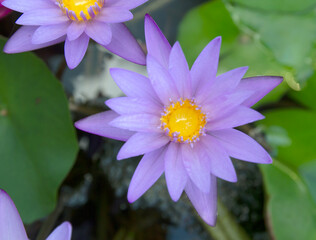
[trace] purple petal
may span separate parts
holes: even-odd
[[[176,86],[180,95],[180,97],[185,98],[191,98],[191,83],[190,72],[189,67],[184,54],[180,45],[179,42],[176,42],[172,49],[170,54],[169,65],[169,71],[174,80]]]
[[[180,97],[172,78],[169,73],[167,69],[160,65],[158,61],[150,55],[147,55],[147,69],[149,77],[150,80],[155,91],[160,99],[164,105],[168,105],[170,104],[170,100],[175,101]]]
[[[145,14],[145,35],[148,54],[153,56],[160,64],[166,68],[168,68],[169,64],[169,55],[171,51],[171,47],[168,41],[158,26],[149,14]]]
[[[176,143],[171,142],[168,147],[166,151],[165,158],[165,176],[168,189],[170,195],[173,201],[178,201],[182,193],[187,182],[188,176],[183,164],[180,145]]]
[[[86,28],[86,23],[84,22],[79,22],[73,21],[69,26],[67,30],[67,36],[68,40],[72,41],[75,40],[82,35]]]
[[[17,24],[22,25],[34,25],[32,26],[46,25],[63,23],[71,20],[59,9],[57,8],[53,8],[51,9],[37,9],[25,12],[16,22]]]
[[[139,6],[148,1],[149,0],[107,0],[106,3],[107,6],[115,7],[119,7],[129,9],[133,9]]]
[[[158,104],[150,99],[139,98],[127,97],[120,97],[118,98],[114,98],[107,101],[106,100],[106,105],[110,107],[111,109],[120,114],[134,114],[143,113],[152,114],[160,116],[160,114],[162,111],[162,107]]]
[[[69,240],[71,239],[72,231],[72,227],[70,223],[68,222],[64,222],[56,228],[48,237],[46,240]]]
[[[29,26],[21,26],[23,27],[19,28],[7,42],[4,48],[4,52],[7,53],[16,53],[30,51],[42,48],[56,44],[64,41],[66,37],[62,37],[52,41],[41,44],[33,44],[32,41],[32,37],[34,33],[37,29],[39,27]]]
[[[194,93],[199,89],[203,88],[206,82],[214,82],[216,76],[218,65],[220,48],[221,44],[221,37],[216,37],[218,38],[213,39],[203,50],[198,57],[194,63],[191,70],[192,85],[192,89]]]
[[[200,190],[201,191],[207,193],[210,189],[210,168],[207,160],[208,160],[204,150],[200,148],[199,144],[195,144],[193,148],[188,144],[182,144],[181,147],[183,163],[188,175],[192,181]]]
[[[110,23],[119,23],[131,20],[132,18],[133,20],[133,14],[128,10],[123,8],[117,7],[106,7],[102,9],[100,13],[95,19],[97,21],[105,22]]]
[[[110,138],[123,141],[127,141],[134,133],[126,130],[120,129],[113,127],[108,124],[110,122],[114,119],[119,116],[118,114],[112,111],[107,111],[105,112],[99,113],[88,117],[78,121],[75,123],[75,127],[83,131],[109,138]]]
[[[216,222],[217,214],[217,190],[216,177],[212,176],[211,177],[210,189],[208,193],[204,193],[199,190],[200,189],[196,187],[193,182],[189,180],[186,185],[185,190],[190,200],[200,216],[206,223],[212,226],[215,226]]]
[[[110,73],[113,79],[121,90],[129,97],[131,97],[149,99],[155,102],[160,102],[160,101],[153,88],[149,79],[146,77],[137,73],[128,70],[116,68],[112,68],[111,70],[110,68]]]
[[[144,155],[137,167],[133,175],[128,191],[128,195],[127,197],[129,202],[131,203],[135,201],[145,193],[159,178],[162,174],[164,170],[164,147],[159,149],[148,153]]]
[[[231,93],[237,86],[242,78],[246,72],[248,68],[249,67],[242,67],[240,68],[234,69],[218,76],[218,78],[217,76],[214,82],[210,81],[205,84],[200,88],[198,90],[196,94],[196,100],[200,103],[202,103],[207,100],[211,98],[214,99],[220,96]]]
[[[34,0],[23,1],[21,0],[7,0],[2,2],[2,5],[8,8],[18,12],[22,12],[30,11],[34,9],[34,6],[36,6],[36,9],[43,9],[56,8],[56,6],[52,1]]]
[[[244,106],[240,106],[236,108],[231,112],[223,117],[217,118],[208,122],[206,126],[206,129],[211,131],[215,130],[219,130],[229,128],[233,128],[239,126],[256,121],[260,120],[264,118],[264,116],[258,112],[250,108]]]
[[[205,135],[207,136],[201,137],[201,142],[204,146],[206,152],[208,156],[210,162],[210,166],[211,172],[214,175],[227,181],[234,182],[238,181],[237,180],[237,175],[231,160],[228,154],[225,149],[218,141],[215,137],[209,135]]]
[[[91,38],[98,43],[102,45],[106,45],[110,43],[112,39],[112,31],[110,25],[106,23],[95,21],[86,23],[85,33]]]
[[[128,130],[133,131],[146,132],[150,133],[151,132],[155,132],[157,133],[162,132],[161,126],[160,116],[158,116],[150,114],[146,114],[142,113],[143,114],[123,115],[119,116],[109,123],[111,126]]]
[[[250,91],[248,90],[254,91],[254,94],[246,100],[243,104],[244,105],[250,107],[254,105],[256,103],[272,90],[282,82],[283,78],[284,77],[270,76],[261,76],[257,77],[253,77],[247,78],[241,80],[235,91]]]
[[[210,99],[212,100],[208,102],[204,102],[203,107],[203,111],[208,113],[209,116],[215,116],[216,118],[220,118],[220,117],[228,114],[241,104],[247,99],[251,96],[253,95],[253,91],[237,91],[239,92],[234,92],[231,94],[226,95],[215,99]]]
[[[170,141],[168,137],[163,134],[155,133],[135,133],[131,138],[127,140],[127,142],[123,145],[118,154],[117,159],[120,160],[144,154],[155,150],[165,145]]]
[[[10,197],[5,191],[0,189],[0,239],[3,240],[28,240],[28,238],[25,231],[23,223],[17,210],[14,203]]]
[[[105,46],[104,47],[113,53],[129,61],[133,62],[137,64],[144,65],[146,64],[146,58],[144,53],[138,42],[123,23],[118,23],[116,24],[111,24],[112,34],[112,39],[111,43]]]
[[[215,131],[211,133],[219,140],[221,144],[226,150],[229,155],[235,158],[246,161],[250,162],[268,164],[272,163],[272,160],[270,156],[263,147],[259,144],[253,139],[247,135],[237,130],[233,129],[224,129],[226,130]]]
[[[36,31],[34,33],[32,37],[32,43],[35,44],[41,44],[55,40],[64,36],[65,34],[66,36],[68,25],[69,27],[69,22],[65,22],[67,23],[63,23],[54,25],[46,25],[38,27]]]
[[[69,68],[72,69],[73,69],[79,65],[83,58],[87,50],[89,42],[89,38],[86,34],[82,34],[80,37],[73,41],[68,40],[68,38],[66,39],[64,48],[66,61]]]

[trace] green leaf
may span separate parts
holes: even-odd
[[[251,4],[249,0],[238,0],[234,1],[229,1],[227,5],[237,23],[243,31],[251,33],[255,37],[261,40],[263,44],[269,48],[273,52],[276,59],[281,63],[287,66],[295,68],[298,71],[306,71],[306,65],[312,70],[312,57],[316,33],[316,28],[315,24],[316,18],[315,9],[316,5],[309,0],[301,1],[294,0],[274,1],[270,1],[265,5],[266,1],[254,0]],[[284,11],[295,11],[290,13]],[[265,6],[264,10],[262,9],[263,5]],[[300,13],[300,9],[304,11]]]
[[[277,148],[277,159],[281,161],[291,167],[297,169],[301,164],[306,163],[312,161],[316,159],[315,143],[316,135],[316,130],[315,126],[316,120],[316,113],[311,111],[302,110],[296,109],[284,109],[280,110],[276,110],[268,112],[264,114],[266,118],[258,123],[263,124],[265,129],[268,129],[272,127],[277,127],[283,130],[282,135],[284,139],[285,134],[288,137],[287,144],[280,144]],[[267,132],[267,139],[271,138],[269,132]]]
[[[272,53],[260,43],[257,39],[238,30],[223,2],[216,0],[199,6],[188,13],[181,23],[179,31],[179,39],[188,60],[192,64],[198,55],[207,44],[216,36],[222,36],[222,41],[221,54],[219,68],[219,74],[241,66],[250,66],[246,76],[265,75],[270,75],[285,76],[285,80],[290,83],[294,81],[293,72],[289,69],[284,67],[275,61]],[[288,88],[288,85],[284,82],[269,94],[255,106],[268,102],[274,102],[279,100]]]
[[[44,63],[31,53],[8,55],[0,52],[0,137],[1,141],[0,148],[0,187],[8,192],[14,201],[24,221],[29,223],[46,215],[53,210],[56,204],[58,188],[73,165],[78,148],[74,128],[71,120],[67,101],[62,86],[49,70]],[[5,41],[0,38],[0,49],[3,49]]]
[[[299,103],[315,111],[316,111],[316,103],[315,105],[316,99],[316,73],[314,73],[314,75],[309,78],[306,82],[301,91],[292,91],[289,93],[290,97]]]
[[[280,14],[287,12],[296,12],[309,10],[311,8],[315,7],[315,1],[313,0],[302,0],[298,1],[290,0],[267,0],[263,1],[259,0],[228,0],[229,2],[242,5],[242,6],[250,8],[254,8],[262,11],[269,11],[274,10],[272,11],[277,12]]]
[[[276,238],[281,240],[284,239],[291,240],[302,239],[311,240],[316,239],[316,191],[315,187],[316,165],[315,161],[316,157],[315,145],[316,133],[315,125],[316,119],[316,113],[309,111],[297,109],[285,109],[281,110],[275,110],[265,113],[266,118],[260,122],[265,130],[268,142],[274,149],[276,159],[272,165],[261,166],[267,191],[269,197],[268,202],[268,226],[272,226],[272,231]]]
[[[312,200],[305,184],[297,173],[281,163],[275,160],[273,165],[262,165],[261,169],[263,173],[265,186],[269,197],[267,211],[267,219],[270,223],[267,225],[273,227],[272,232],[276,240],[298,240],[296,239],[312,240],[316,239],[316,204]]]

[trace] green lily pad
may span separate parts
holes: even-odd
[[[297,109],[284,109],[280,110],[275,110],[265,113],[266,118],[259,122],[266,131],[267,140],[274,149],[275,160],[272,165],[261,166],[263,174],[265,186],[269,197],[267,211],[269,224],[276,239],[286,239],[290,240],[302,239],[311,240],[316,239],[316,190],[315,186],[316,166],[316,153],[315,148],[316,130],[314,126],[316,121],[316,112]]]
[[[298,240],[296,239],[312,240],[316,239],[316,205],[311,197],[307,187],[301,177],[294,171],[276,160],[275,159],[273,165],[262,165],[261,168],[268,197],[267,215],[267,219],[269,223],[268,226],[272,226],[271,232],[277,240]]]
[[[16,205],[24,221],[28,223],[45,216],[53,210],[56,204],[58,188],[74,163],[78,147],[74,129],[68,108],[68,103],[65,95],[62,86],[49,70],[45,64],[32,53],[10,55],[0,52],[0,137],[1,141],[0,148],[0,187],[9,193]],[[4,47],[5,40],[0,38],[0,50]]]
[[[272,51],[277,61],[282,64],[296,69],[297,73],[301,71],[306,71],[306,65],[312,70],[312,56],[315,50],[316,26],[315,24],[316,18],[315,10],[316,4],[309,0],[301,1],[294,0],[274,1],[265,1],[255,0],[251,2],[248,0],[235,0],[233,1],[226,1],[228,8],[241,29],[250,33],[257,38],[267,47]],[[294,12],[285,12],[290,10]],[[261,8],[265,6],[264,10]],[[301,81],[303,79],[297,79]]]

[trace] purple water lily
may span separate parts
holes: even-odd
[[[64,51],[66,60],[69,68],[73,69],[81,62],[86,52],[90,38],[92,39],[110,51],[130,61],[140,64],[145,64],[145,56],[141,48],[136,40],[122,22],[128,21],[132,19],[134,15],[129,11],[149,0],[4,0],[3,5],[13,10],[24,13],[15,23],[23,25],[8,41],[4,48],[5,53],[15,53],[33,50],[56,44],[65,41]]]
[[[28,240],[28,238],[23,223],[17,210],[14,203],[10,197],[5,191],[0,189],[0,239],[3,240]],[[59,226],[48,236],[47,240],[70,240],[72,232],[72,225],[68,222],[64,222]]]
[[[5,0],[0,0],[0,19],[3,18],[8,15],[11,11],[11,10],[3,6],[2,7],[2,2]]]
[[[254,77],[242,79],[248,67],[237,68],[216,77],[218,64],[221,38],[217,37],[208,44],[201,53],[190,70],[178,41],[172,48],[151,17],[146,14],[145,21],[146,42],[148,50],[147,63],[148,78],[133,72],[121,69],[111,69],[111,75],[126,97],[110,99],[106,103],[112,110],[97,114],[76,122],[76,127],[87,132],[119,140],[126,141],[118,153],[117,159],[119,160],[144,154],[132,178],[128,192],[128,200],[133,203],[152,186],[164,172],[170,197],[176,202],[184,190],[199,214],[208,225],[215,225],[217,212],[217,196],[216,177],[233,182],[237,181],[236,173],[230,157],[252,162],[268,164],[272,162],[271,157],[255,140],[233,128],[265,118],[260,113],[250,108],[282,81],[282,77]]]

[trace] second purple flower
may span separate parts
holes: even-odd
[[[46,0],[6,0],[1,4],[8,8],[23,13],[16,23],[23,26],[9,39],[4,49],[5,53],[15,53],[28,51],[38,49],[56,44],[65,41],[65,57],[69,68],[73,69],[81,62],[86,52],[90,38],[106,48],[110,51],[130,61],[140,64],[145,64],[145,56],[141,48],[135,39],[123,23],[132,19],[134,15],[129,11],[149,0]]]

